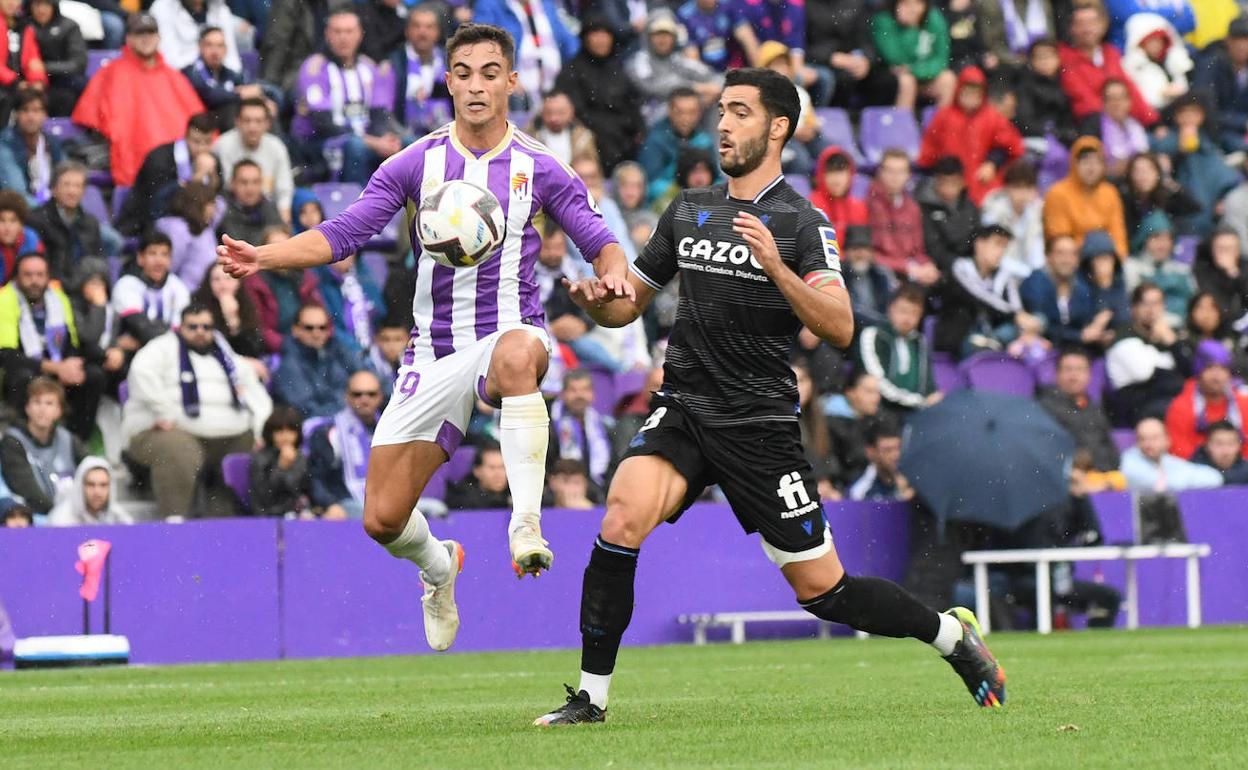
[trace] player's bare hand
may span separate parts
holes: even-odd
[[[563,286],[568,289],[570,297],[577,306],[587,311],[601,306],[608,298],[608,292],[600,279],[596,278],[586,278],[573,281],[565,277],[562,281]]]
[[[599,282],[604,290],[607,299],[623,298],[632,301],[636,300],[635,290],[632,285],[627,279],[626,274],[619,274],[610,272],[600,278]]]
[[[756,216],[747,212],[739,212],[733,220],[733,230],[743,238],[750,247],[754,257],[768,274],[784,266],[773,236],[771,232],[763,222]]]
[[[257,248],[248,242],[232,238],[228,235],[222,234],[222,244],[217,247],[218,262],[226,273],[237,279],[242,280],[255,273],[259,270]]]

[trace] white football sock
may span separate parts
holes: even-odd
[[[440,586],[450,578],[453,567],[449,553],[445,545],[431,534],[426,519],[418,509],[413,508],[407,523],[399,537],[383,546],[395,557],[412,561],[421,568],[424,581]]]
[[[526,395],[503,397],[500,418],[500,444],[513,503],[513,510],[508,532],[513,531],[518,524],[520,515],[539,513],[544,486],[550,421],[548,410],[540,392],[535,392]]]
[[[587,692],[593,705],[603,709],[607,707],[608,691],[612,675],[597,675],[582,671],[578,690],[583,690]]]
[[[947,656],[953,653],[955,645],[962,639],[963,633],[961,622],[952,616],[944,613],[937,613],[941,623],[936,637],[930,644],[943,656]]]

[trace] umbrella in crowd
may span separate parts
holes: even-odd
[[[953,392],[933,407],[914,414],[907,423],[900,467],[919,495],[939,519],[981,523],[1007,530],[1015,530],[1047,508],[1068,498],[1067,468],[1076,448],[1069,434],[1032,400],[998,393],[965,390]]]

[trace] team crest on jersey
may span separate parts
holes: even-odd
[[[531,189],[529,176],[523,172],[518,172],[511,177],[511,189],[513,198],[520,200],[526,199],[529,195]]]
[[[759,218],[763,225],[768,226],[771,218],[769,214],[762,214]]]
[[[704,226],[710,215],[710,211],[706,210],[699,210],[697,213],[697,226],[700,228]]]
[[[819,231],[828,269],[840,271],[841,268],[839,254],[839,247],[834,228],[827,226],[819,226]]]

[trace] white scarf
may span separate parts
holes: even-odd
[[[524,3],[519,0],[506,0],[507,6],[519,21],[522,33],[518,41],[516,54],[520,85],[533,101],[551,89],[562,65],[562,60],[553,29],[542,0],[528,0],[530,15],[525,12]],[[534,30],[542,43],[539,47],[534,40]]]
[[[32,359],[42,359],[46,352],[51,361],[60,361],[62,357],[62,346],[68,331],[64,307],[54,292],[49,288],[44,291],[43,304],[46,313],[43,336],[39,333],[30,304],[22,291],[16,291],[19,307],[19,338],[25,357]]]
[[[362,349],[367,349],[372,342],[370,313],[372,309],[372,304],[367,298],[354,268],[343,275],[341,287],[344,309],[347,315],[347,324],[354,337]]]
[[[1025,23],[1019,16],[1013,0],[999,0],[1003,14],[1008,45],[1013,53],[1027,53],[1032,41],[1048,36],[1048,26],[1041,0],[1027,0]]]
[[[50,192],[52,172],[51,156],[47,149],[46,137],[41,132],[38,136],[35,151],[31,154],[28,165],[28,171],[30,182],[30,189],[33,196],[39,203],[44,203],[51,198]]]
[[[337,63],[329,62],[327,69],[327,78],[329,86],[334,124],[338,126],[349,126],[354,134],[363,135],[368,124],[369,102],[368,96],[372,90],[372,71],[357,60],[355,66],[344,70]]]
[[[430,97],[436,85],[437,78],[442,77],[445,71],[445,64],[443,55],[440,49],[434,49],[430,63],[426,65],[414,48],[408,43],[406,50],[408,65],[406,88],[406,97],[408,101],[417,102],[422,102]]]
[[[348,407],[333,416],[334,435],[333,446],[342,462],[344,483],[354,499],[361,502],[364,500],[365,485],[372,434],[372,429],[364,425]]]

